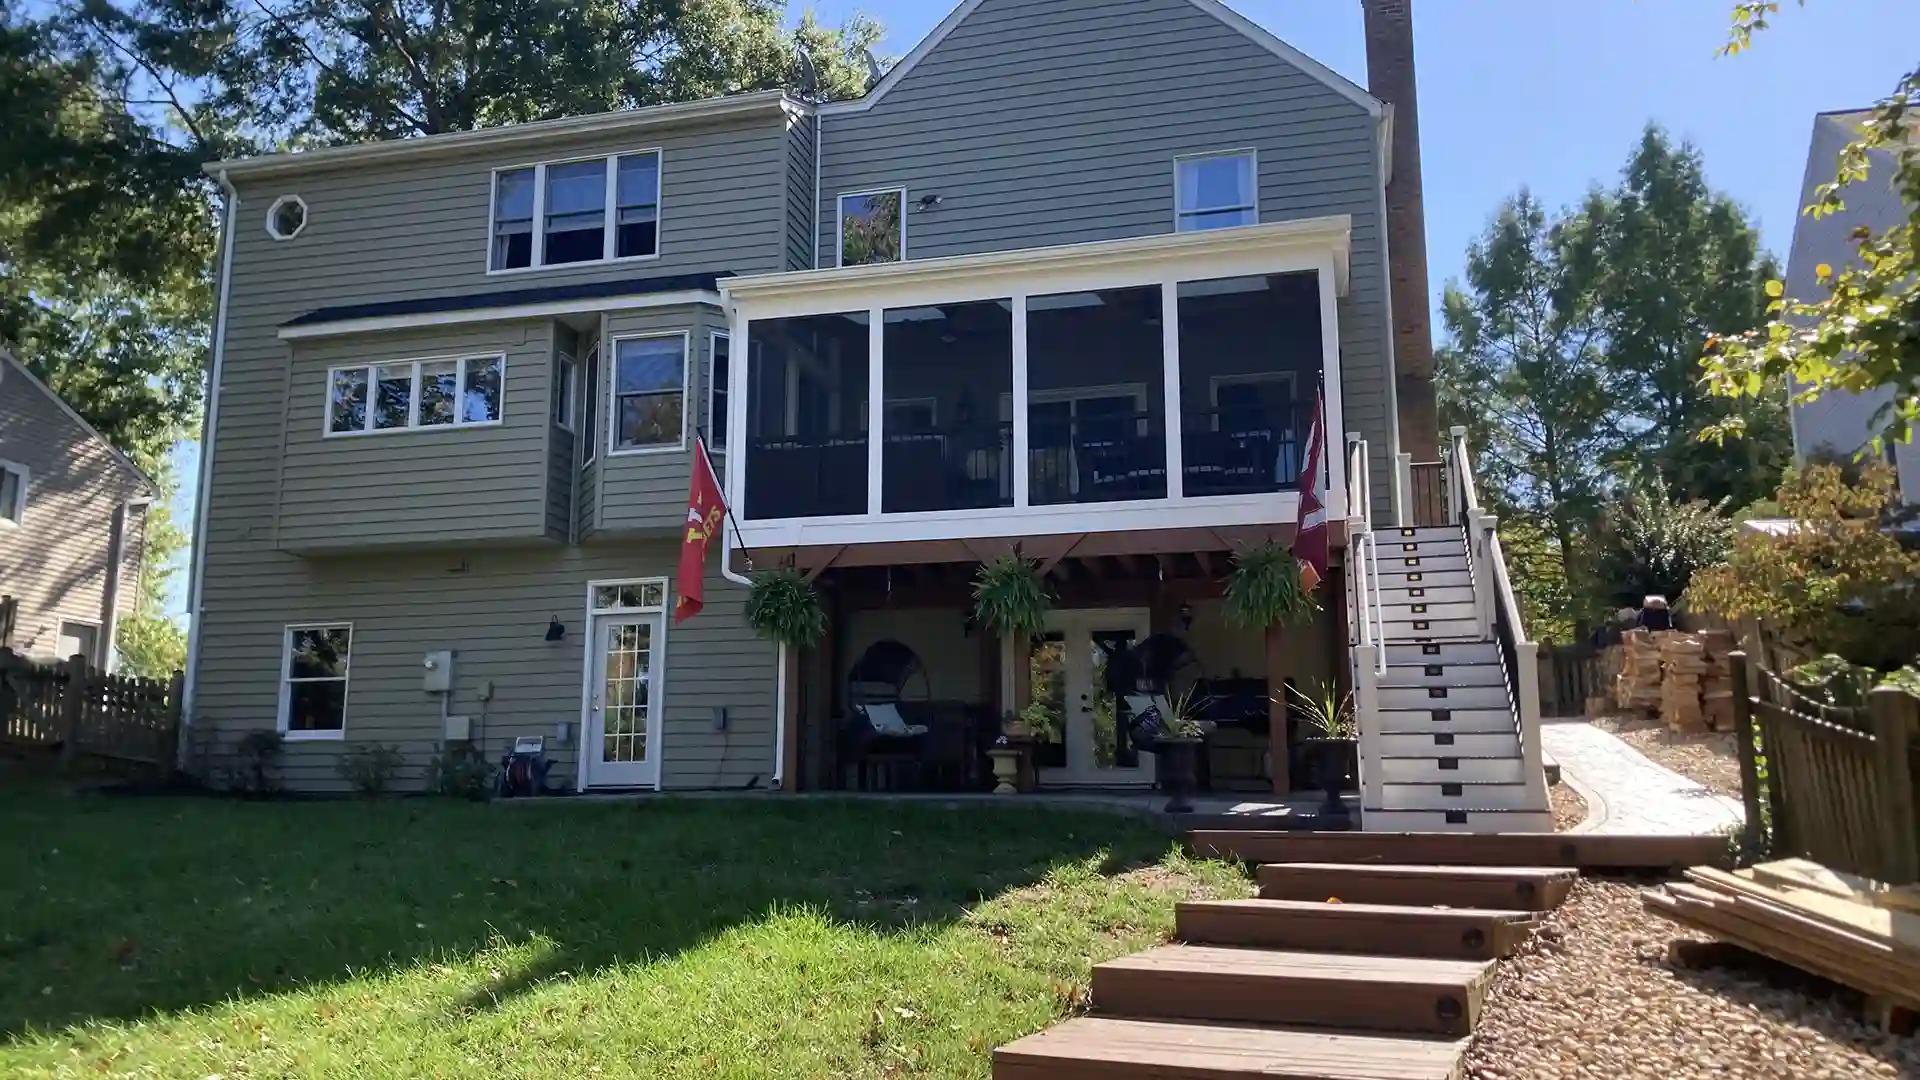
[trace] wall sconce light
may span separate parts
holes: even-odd
[[[923,212],[933,209],[941,204],[943,200],[942,195],[929,193],[921,196],[915,203],[915,210]]]
[[[1183,630],[1190,631],[1194,621],[1194,613],[1191,604],[1183,603],[1178,610],[1178,619]]]
[[[550,618],[550,623],[545,633],[545,641],[550,642],[562,641],[565,637],[566,629],[556,616]]]

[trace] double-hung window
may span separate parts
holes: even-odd
[[[661,178],[661,152],[645,151],[591,159],[541,164],[500,171],[494,175],[489,272],[497,272],[658,255]]]
[[[0,525],[20,525],[23,520],[29,485],[29,472],[25,466],[6,461],[0,461]]]
[[[684,445],[685,432],[686,336],[680,335],[615,339],[613,354],[610,445],[613,452],[678,448]]]
[[[292,625],[285,630],[278,726],[289,740],[343,738],[347,704],[352,630],[351,624]]]
[[[552,419],[555,424],[570,431],[574,429],[576,401],[576,364],[572,357],[563,354],[557,356],[553,375],[552,398]]]
[[[1256,224],[1258,220],[1256,155],[1251,149],[1178,158],[1175,163],[1176,231],[1191,231]]]
[[[905,189],[845,194],[838,197],[838,265],[843,266],[892,263],[902,261],[905,244],[903,206]]]
[[[504,356],[503,355],[423,359],[334,368],[329,373],[329,394],[326,432],[329,436],[428,428],[495,424],[501,420]]]
[[[716,332],[711,336],[709,390],[708,450],[712,454],[723,454],[727,444],[729,396],[728,387],[730,356],[730,335]]]

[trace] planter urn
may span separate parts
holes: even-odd
[[[1343,792],[1357,790],[1358,758],[1358,741],[1351,738],[1311,738],[1299,741],[1315,785],[1325,793],[1325,800],[1316,813],[1327,828],[1351,828],[1351,815],[1341,797]]]
[[[1164,810],[1172,815],[1193,812],[1191,796],[1197,784],[1198,752],[1204,741],[1194,737],[1162,737],[1153,744],[1153,752],[1159,757],[1162,785],[1169,798]]]
[[[996,784],[993,793],[997,795],[1011,795],[1017,793],[1017,782],[1019,766],[1020,751],[1011,747],[994,747],[988,751],[992,764]]]

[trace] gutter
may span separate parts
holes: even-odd
[[[189,637],[177,754],[180,765],[186,765],[195,718],[200,648],[204,618],[204,594],[213,471],[231,285],[234,238],[240,198],[223,167],[214,176],[225,197],[222,230],[222,248],[216,313],[213,331],[207,401],[200,444],[200,468],[196,491],[195,519],[192,537],[193,552],[188,595]]]

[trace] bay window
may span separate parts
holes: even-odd
[[[498,424],[502,414],[504,355],[420,359],[332,368],[329,372],[326,434],[330,437],[416,429]]]
[[[613,453],[680,449],[684,445],[687,350],[687,337],[683,333],[665,337],[618,338],[614,339],[610,447]]]

